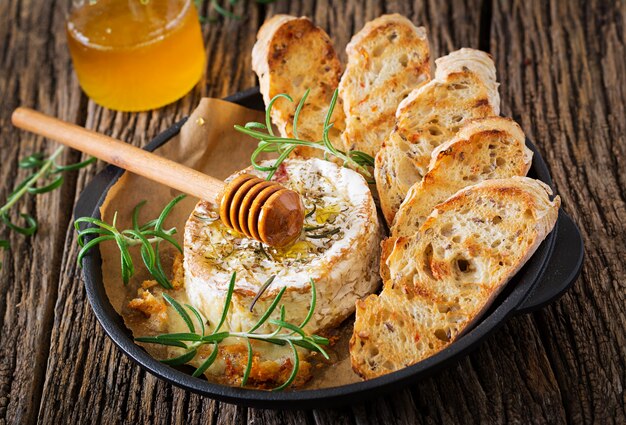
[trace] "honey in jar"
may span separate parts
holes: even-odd
[[[67,38],[75,70],[82,88],[91,99],[102,106],[121,111],[141,111],[159,107],[179,99],[192,89],[201,77],[205,66],[205,53],[198,15],[192,0],[82,0],[73,10],[67,21]]]

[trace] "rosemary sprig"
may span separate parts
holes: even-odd
[[[135,273],[135,269],[129,249],[133,246],[140,245],[141,256],[145,266],[150,273],[161,286],[170,290],[172,286],[163,269],[159,253],[160,243],[164,241],[170,243],[181,253],[182,249],[173,237],[176,232],[176,228],[167,229],[163,228],[164,223],[174,206],[186,196],[181,194],[167,204],[158,217],[142,225],[138,221],[139,213],[146,201],[140,202],[133,210],[132,220],[133,228],[119,231],[116,226],[117,212],[115,213],[111,224],[107,224],[102,220],[90,217],[83,217],[75,220],[75,228],[78,233],[78,242],[81,247],[77,260],[80,266],[85,255],[95,246],[106,241],[115,241],[120,251],[122,278],[125,285],[130,279]],[[91,226],[81,228],[83,223]],[[87,241],[88,236],[97,236]]]
[[[210,0],[210,10],[213,10],[223,17],[232,19],[239,20],[243,18],[243,16],[234,13],[228,9],[228,7],[232,8],[239,0],[228,0],[228,6],[224,6],[217,0]],[[208,21],[211,22],[215,22],[217,19],[209,17],[200,16],[200,21],[203,23]],[[199,13],[200,13],[204,0],[193,0],[197,8]],[[258,4],[269,4],[274,2],[276,0],[254,0]]]
[[[317,141],[312,141],[300,139],[297,132],[299,116],[301,111],[310,92],[310,88],[305,93],[297,105],[292,125],[294,137],[279,137],[274,134],[271,124],[271,111],[275,102],[281,98],[294,102],[289,95],[282,93],[273,97],[267,106],[265,117],[265,124],[257,122],[248,122],[243,126],[237,125],[233,127],[238,131],[259,140],[257,149],[253,153],[251,157],[252,166],[259,171],[268,172],[267,180],[271,179],[281,164],[297,146],[306,146],[321,150],[326,158],[333,156],[342,161],[343,165],[355,168],[371,181],[372,175],[368,168],[374,166],[374,158],[363,152],[355,150],[344,152],[334,147],[329,137],[329,132],[332,128],[331,118],[338,99],[338,89],[334,92],[325,118],[323,130],[322,139]],[[262,166],[258,164],[257,159],[261,153],[278,153],[278,157],[272,166]]]
[[[26,225],[20,225],[11,221],[9,214],[10,210],[26,195],[37,195],[46,193],[58,188],[63,184],[64,178],[63,173],[67,171],[73,171],[87,166],[96,161],[95,157],[84,161],[68,165],[59,165],[56,160],[64,150],[64,147],[58,147],[50,156],[46,158],[43,153],[36,153],[23,158],[19,162],[18,166],[23,169],[28,169],[33,170],[33,173],[17,185],[7,198],[6,203],[0,207],[0,221],[9,229],[21,234],[28,236],[34,235],[38,229],[38,222],[34,216],[24,213],[18,213]],[[0,240],[0,248],[4,250],[8,250],[10,245],[8,240]]]
[[[204,345],[212,345],[212,351],[205,361],[194,371],[193,376],[197,377],[203,374],[213,363],[217,357],[219,344],[227,338],[237,338],[245,340],[247,345],[248,357],[246,367],[242,377],[241,386],[246,386],[252,367],[253,354],[251,340],[259,341],[282,346],[289,345],[293,353],[293,368],[290,375],[286,381],[274,389],[276,391],[283,390],[293,383],[299,370],[300,360],[297,346],[319,353],[327,359],[328,355],[322,346],[329,345],[329,340],[321,336],[307,334],[303,329],[312,318],[316,303],[316,290],[314,282],[311,278],[311,301],[308,313],[302,323],[297,326],[285,321],[285,306],[281,305],[279,309],[279,319],[269,319],[273,312],[277,309],[286,288],[282,288],[258,321],[248,331],[240,332],[220,331],[225,321],[230,307],[236,279],[236,272],[232,273],[220,320],[211,332],[207,333],[204,325],[206,321],[197,309],[187,303],[184,307],[173,298],[163,292],[163,297],[181,317],[190,332],[165,334],[134,338],[139,342],[173,346],[186,349],[185,353],[179,356],[161,361],[170,365],[182,365],[192,360],[197,354],[200,347]],[[274,325],[275,329],[271,332],[257,333],[257,329],[266,324]],[[186,310],[190,311],[202,326],[198,332]]]

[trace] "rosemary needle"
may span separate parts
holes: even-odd
[[[262,254],[264,255],[267,260],[271,260],[268,254],[264,248],[262,243],[260,241],[259,243],[259,248]]]
[[[317,206],[316,204],[313,204],[311,211],[307,212],[305,216],[305,218],[310,218],[316,212]]]
[[[277,275],[272,275],[261,287],[253,299],[250,305],[249,310],[251,313],[253,310],[254,306],[258,300],[267,289],[272,283]]]

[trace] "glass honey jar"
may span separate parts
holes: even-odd
[[[179,99],[192,89],[200,79],[205,68],[206,58],[200,24],[196,8],[192,0],[77,0],[74,5],[66,26],[69,49],[80,85],[86,94],[97,103],[111,109],[123,111],[143,111],[160,107]]]

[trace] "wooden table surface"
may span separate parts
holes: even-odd
[[[434,58],[463,46],[485,49],[493,55],[497,65],[503,113],[516,119],[538,147],[549,165],[564,208],[581,228],[587,252],[581,279],[560,300],[538,312],[512,318],[472,354],[429,379],[369,402],[344,408],[307,411],[277,411],[241,408],[194,395],[158,380],[127,359],[103,333],[88,304],[76,260],[76,238],[72,225],[72,209],[83,188],[104,164],[70,174],[61,190],[26,200],[20,208],[38,217],[42,229],[32,239],[11,233],[12,252],[3,254],[4,266],[0,273],[0,423],[209,423],[214,424],[251,423],[365,424],[390,423],[626,423],[626,266],[626,164],[626,27],[625,1],[463,1],[417,0],[412,3],[400,1],[279,1],[264,7],[242,0],[235,10],[248,16],[242,21],[229,20],[203,25],[208,57],[206,79],[181,101],[157,111],[137,114],[111,112],[92,103],[81,93],[67,52],[64,23],[69,0],[2,0],[0,4],[0,200],[4,200],[16,182],[27,174],[16,165],[20,157],[38,151],[52,152],[54,144],[12,128],[9,117],[14,108],[23,104],[140,146],[192,110],[202,96],[221,97],[256,84],[249,55],[259,26],[266,17],[280,12],[310,16],[332,36],[339,51],[365,22],[384,13],[399,12],[428,28]],[[64,151],[64,161],[80,160],[78,152]],[[9,233],[0,225],[0,239]]]

